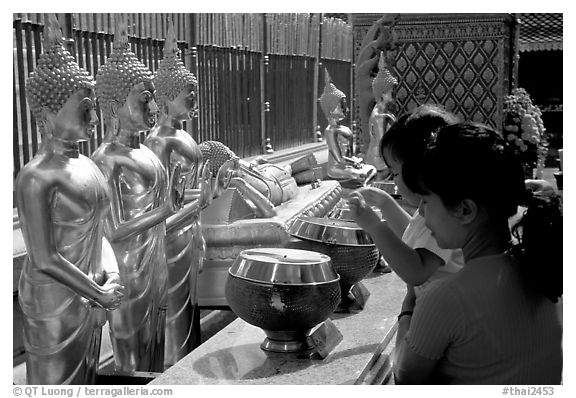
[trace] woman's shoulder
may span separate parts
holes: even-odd
[[[461,282],[459,273],[453,273],[451,274],[447,274],[441,278],[431,280],[422,293],[421,292],[420,298],[425,301],[432,301],[446,303],[451,302],[460,301],[462,297],[462,292],[460,288]]]

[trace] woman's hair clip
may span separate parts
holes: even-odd
[[[442,127],[437,127],[439,128],[434,129],[430,134],[426,145],[427,149],[431,149],[435,147],[438,136],[438,133],[441,128]]]

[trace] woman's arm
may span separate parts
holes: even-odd
[[[393,370],[397,384],[431,384],[438,381],[438,363],[446,356],[446,352],[452,344],[455,337],[461,334],[463,318],[459,315],[464,311],[461,303],[462,299],[454,294],[450,285],[444,281],[431,283],[417,299],[412,315],[400,315],[396,346],[393,355]]]
[[[410,285],[417,286],[427,281],[430,277],[444,262],[440,257],[426,249],[414,249],[402,241],[389,225],[387,221],[380,221],[377,225],[364,227],[361,223],[358,223],[371,237],[388,264],[398,275],[403,281]]]
[[[368,205],[377,207],[381,211],[383,219],[385,219],[390,227],[399,238],[401,238],[411,218],[410,214],[404,210],[394,198],[386,192],[380,189],[373,187],[363,187],[354,192],[361,194]]]
[[[374,212],[366,203],[360,194],[356,193],[351,193],[350,200],[351,214],[357,224],[369,234],[382,255],[393,270],[408,284],[417,286],[425,282],[444,262],[441,258],[426,249],[414,249],[409,246],[395,233],[386,220],[379,220],[377,216]]]
[[[408,315],[404,315],[399,320],[396,345],[393,355],[393,371],[395,379],[395,384],[431,384],[431,380],[438,364],[438,360],[432,360],[417,354],[407,345],[406,336],[409,330],[412,316]]]

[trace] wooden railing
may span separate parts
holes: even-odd
[[[128,21],[130,43],[136,56],[154,72],[162,56],[163,38],[169,16],[174,22],[183,63],[197,76],[199,83],[198,103],[199,107],[198,118],[187,123],[185,127],[197,141],[214,140],[222,141],[242,158],[265,153],[265,143],[267,138],[275,151],[315,141],[317,125],[324,127],[326,122],[316,102],[324,86],[323,72],[319,71],[319,55],[322,51],[322,65],[327,66],[335,84],[351,98],[351,70],[352,36],[351,29],[340,20],[321,18],[319,14],[125,14]],[[13,129],[14,179],[22,167],[34,156],[42,139],[26,102],[26,81],[42,51],[43,25],[45,18],[44,14],[14,14],[13,23],[14,48],[13,89]],[[58,14],[66,41],[66,46],[79,64],[94,76],[112,51],[113,35],[113,14]],[[81,151],[89,156],[103,140],[104,132],[101,122],[93,137],[81,145]],[[327,41],[325,48],[320,40]]]

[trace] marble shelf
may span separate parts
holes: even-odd
[[[150,383],[154,385],[196,385],[221,384],[268,385],[369,384],[385,382],[385,375],[390,365],[387,356],[393,343],[397,325],[396,317],[405,293],[405,284],[393,273],[382,274],[373,273],[361,281],[370,292],[370,296],[363,311],[352,314],[333,314],[330,319],[343,336],[342,340],[325,359],[303,359],[294,354],[267,353],[259,348],[266,335],[263,331],[238,318]]]

